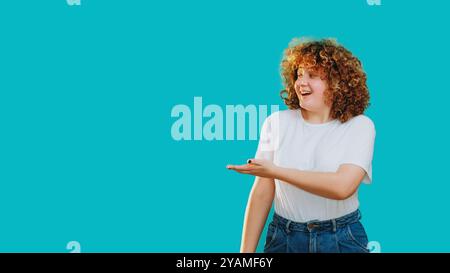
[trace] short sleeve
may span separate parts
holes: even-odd
[[[274,154],[278,137],[278,134],[275,132],[278,132],[277,127],[278,113],[274,113],[265,119],[265,120],[260,131],[260,136],[258,146],[256,153],[255,158],[260,159],[264,159],[272,161],[274,160]]]
[[[371,119],[365,116],[361,115],[349,121],[351,123],[347,132],[345,142],[345,148],[341,162],[341,164],[353,164],[362,168],[367,172],[362,181],[363,182],[369,184],[372,182],[372,161],[373,157],[375,136],[376,134],[375,127]]]

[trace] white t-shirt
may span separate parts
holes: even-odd
[[[278,167],[293,168],[306,171],[329,172],[336,172],[341,164],[347,163],[356,165],[366,170],[366,175],[361,182],[372,183],[372,163],[375,134],[375,128],[371,119],[363,115],[355,116],[343,124],[337,119],[321,124],[313,124],[304,120],[300,109],[295,110],[286,110],[274,113],[266,119],[261,130],[260,139],[257,152],[255,158],[267,159],[273,161]],[[276,213],[283,217],[296,222],[306,222],[312,220],[327,220],[340,217],[356,210],[359,206],[358,191],[346,200],[333,200],[310,193],[288,183],[275,179],[276,189],[274,201],[274,208]]]

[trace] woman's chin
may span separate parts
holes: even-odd
[[[300,101],[300,103],[299,104],[302,109],[309,111],[313,110],[314,106],[313,108],[311,104],[304,101]]]

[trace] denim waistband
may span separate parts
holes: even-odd
[[[336,231],[336,229],[359,221],[361,218],[361,214],[359,208],[357,210],[351,213],[338,218],[322,221],[314,220],[303,223],[291,221],[275,213],[274,212],[273,219],[273,224],[278,226],[283,227],[288,231],[301,231],[305,232],[320,231]]]

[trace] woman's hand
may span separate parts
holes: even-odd
[[[248,174],[261,177],[271,178],[275,178],[276,171],[277,171],[279,167],[272,163],[271,161],[262,159],[249,159],[245,165],[227,165],[227,169],[236,171],[237,172],[244,174]]]

